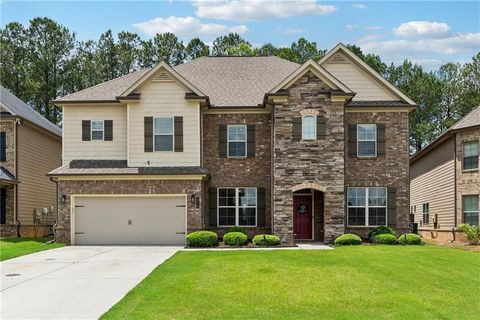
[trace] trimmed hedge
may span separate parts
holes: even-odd
[[[422,240],[420,236],[416,234],[410,233],[406,234],[404,234],[399,237],[398,239],[398,243],[404,245],[420,245],[422,244]]]
[[[259,234],[261,235],[256,235],[253,239],[253,243],[257,246],[271,246],[280,245],[281,241],[279,237],[274,235],[264,234]]]
[[[234,226],[229,228],[228,227],[227,233],[238,232],[242,233],[246,235],[245,229],[241,228],[243,227]]]
[[[392,235],[396,237],[396,234],[392,228],[385,226],[378,226],[370,231],[368,234],[368,239],[373,242],[373,238],[377,235],[382,234],[388,234]]]
[[[248,239],[246,234],[245,234],[241,232],[227,232],[223,237],[223,241],[226,245],[233,246],[243,245],[247,244]]]
[[[187,235],[187,245],[191,247],[210,247],[216,245],[218,242],[218,235],[215,233],[211,231],[196,231],[198,232],[194,232]]]
[[[391,234],[379,234],[375,236],[374,236],[372,240],[373,243],[378,244],[393,245],[397,244],[397,237]]]
[[[337,245],[360,245],[362,242],[361,238],[358,236],[354,234],[343,234],[335,239],[334,244]]]

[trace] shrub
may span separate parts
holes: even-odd
[[[379,226],[370,231],[368,235],[368,239],[373,242],[373,238],[377,235],[382,234],[388,234],[392,235],[396,237],[396,234],[392,228],[384,226]]]
[[[231,246],[243,245],[247,244],[247,235],[241,232],[229,232],[225,234],[223,238],[224,243]]]
[[[398,243],[399,243],[403,245],[420,245],[422,244],[422,240],[420,236],[416,234],[410,233],[409,233],[401,235],[398,239]]]
[[[253,243],[257,246],[272,246],[279,245],[281,242],[279,237],[274,235],[264,234],[259,234],[261,235],[256,235],[253,239]]]
[[[463,232],[466,234],[468,241],[469,239],[470,244],[477,245],[480,243],[480,228],[478,225],[477,227],[468,225],[469,224],[461,224],[455,229],[458,231]]]
[[[335,239],[334,244],[337,245],[360,245],[362,242],[361,238],[354,234],[343,234]]]
[[[232,227],[230,227],[227,231],[227,233],[238,232],[242,233],[246,235],[247,234],[243,228],[242,227],[234,226]]]
[[[187,245],[193,247],[210,247],[218,243],[218,237],[216,233],[209,231],[196,231],[198,232],[194,232],[187,235]]]
[[[372,242],[376,244],[394,245],[397,243],[397,239],[395,235],[385,233],[383,234],[377,234],[377,235],[373,237]]]

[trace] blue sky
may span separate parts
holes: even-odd
[[[221,0],[167,1],[84,1],[80,2],[74,1],[5,1],[1,0],[1,26],[16,20],[27,26],[29,20],[38,16],[47,16],[75,31],[79,40],[96,39],[109,28],[116,34],[123,30],[137,32],[143,38],[150,38],[157,32],[174,31],[184,42],[196,36],[210,44],[217,36],[233,31],[239,33],[254,45],[270,42],[278,46],[287,46],[302,36],[317,43],[320,48],[330,48],[339,42],[357,44],[365,51],[379,54],[385,61],[398,63],[408,58],[430,70],[446,62],[468,62],[474,54],[480,51],[480,1],[464,2],[366,1],[345,2],[335,1],[300,0],[294,1],[250,0],[225,1]]]

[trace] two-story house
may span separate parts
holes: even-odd
[[[52,233],[52,227],[55,221],[56,186],[45,174],[61,165],[61,128],[50,122],[29,106],[2,86],[0,88],[0,237],[14,237],[18,235],[24,237],[38,237],[47,235]]]
[[[301,65],[276,57],[202,57],[172,68],[162,62],[154,68],[138,71],[58,99],[54,102],[63,108],[63,166],[49,173],[58,183],[59,205],[58,240],[78,244],[184,244],[185,233],[206,229],[221,233],[231,226],[242,226],[249,234],[274,233],[286,242],[309,240],[331,242],[343,232],[353,232],[365,236],[373,226],[389,225],[401,233],[409,228],[409,114],[416,104],[340,43],[317,62],[311,60]]]
[[[454,239],[453,229],[461,224],[479,225],[480,180],[479,163],[480,121],[480,107],[477,107],[424,148],[413,156],[410,161],[411,197],[410,211],[419,227],[420,234],[427,238],[436,238],[442,241]]]

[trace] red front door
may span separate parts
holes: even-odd
[[[294,195],[293,202],[293,211],[294,233],[296,239],[312,239],[312,195]]]

